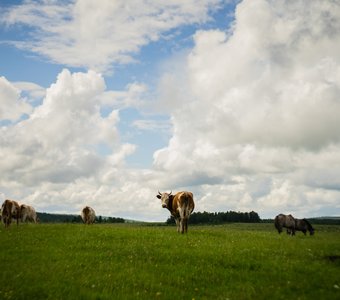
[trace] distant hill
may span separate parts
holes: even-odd
[[[334,225],[340,225],[340,217],[333,217],[325,216],[327,217],[323,217],[309,218],[307,219],[313,224],[317,224]]]

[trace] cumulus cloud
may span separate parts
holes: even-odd
[[[32,109],[31,105],[28,103],[27,99],[21,97],[20,90],[16,88],[13,84],[8,81],[5,77],[1,76],[0,79],[0,120],[17,121],[22,115],[30,113]]]
[[[209,7],[216,1],[201,1],[202,6],[190,1],[155,3],[145,6],[143,2],[135,3],[133,9],[123,2],[103,1],[103,11],[89,1],[77,1],[61,7],[54,2],[42,2],[40,8],[28,1],[7,11],[0,18],[10,26],[21,22],[37,29],[34,41],[16,45],[47,56],[54,61],[75,66],[93,67],[87,72],[72,73],[66,69],[59,74],[55,82],[45,91],[42,103],[33,107],[19,106],[26,101],[18,88],[4,78],[0,83],[7,95],[6,100],[19,105],[13,112],[0,111],[14,122],[1,127],[0,144],[2,197],[9,195],[35,205],[38,210],[78,213],[85,203],[94,207],[99,214],[127,217],[144,220],[165,220],[168,216],[155,197],[155,191],[188,189],[194,192],[197,211],[255,210],[263,217],[272,217],[281,212],[292,213],[298,217],[340,214],[340,130],[340,104],[339,100],[340,78],[340,5],[333,1],[295,1],[245,0],[237,5],[234,23],[226,30],[202,30],[195,33],[193,48],[175,55],[171,61],[163,65],[164,71],[157,88],[159,98],[152,104],[160,115],[132,121],[129,127],[143,131],[164,131],[171,136],[168,145],[153,154],[153,165],[148,169],[133,169],[128,166],[127,157],[136,151],[137,145],[122,141],[119,126],[122,109],[131,107],[146,110],[150,109],[142,96],[151,88],[142,83],[130,83],[122,92],[107,89],[103,76],[93,70],[108,70],[111,63],[132,61],[134,55],[143,45],[156,40],[176,26],[206,20]],[[160,121],[165,114],[170,114],[171,131],[167,120]]]
[[[154,166],[159,170],[176,173],[173,183],[180,187],[182,182],[186,182],[201,195],[201,208],[254,209],[268,216],[281,211],[313,215],[324,204],[326,213],[330,203],[336,207],[339,214],[340,182],[334,174],[339,174],[339,159],[331,155],[340,150],[340,103],[339,99],[340,85],[340,61],[339,56],[340,38],[340,7],[338,3],[329,1],[306,1],[280,2],[261,0],[253,0],[240,2],[235,13],[235,22],[227,32],[215,30],[197,32],[194,37],[195,46],[184,60],[186,64],[181,69],[180,80],[176,80],[176,73],[168,74],[159,81],[163,88],[164,101],[168,101],[173,95],[177,95],[176,106],[171,106],[174,134],[167,147],[154,153]],[[179,95],[182,88],[186,91],[184,98]],[[201,180],[202,176],[208,183],[202,187]],[[315,190],[325,190],[325,197]]]
[[[0,169],[1,175],[0,184],[3,188],[2,193],[35,204],[38,209],[43,209],[46,205],[60,211],[66,211],[66,206],[71,211],[86,202],[100,201],[96,197],[98,190],[107,189],[116,189],[116,182],[122,183],[122,168],[125,158],[135,152],[135,145],[122,143],[117,128],[119,121],[119,110],[113,110],[103,117],[100,106],[102,94],[106,92],[105,81],[101,75],[92,71],[85,73],[72,73],[65,68],[58,76],[56,82],[46,90],[46,95],[40,105],[36,106],[26,119],[16,123],[1,127],[0,148],[0,154],[2,162]],[[105,198],[111,197],[111,192]],[[114,187],[108,188],[109,184]],[[18,94],[16,89],[14,95]]]
[[[0,21],[8,26],[23,24],[31,26],[33,30],[26,41],[9,41],[14,45],[45,56],[55,62],[73,66],[90,68],[102,71],[110,69],[112,63],[126,63],[134,60],[133,55],[137,53],[141,47],[152,41],[156,41],[169,31],[181,25],[205,22],[209,17],[209,11],[218,5],[219,0],[179,1],[114,1],[106,0],[99,3],[88,0],[78,0],[59,3],[55,1],[40,1],[38,6],[36,2],[28,1],[18,6],[11,7],[2,14]]]

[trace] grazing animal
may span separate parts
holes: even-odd
[[[5,228],[8,228],[11,223],[13,217],[17,222],[17,226],[19,224],[20,214],[20,207],[18,203],[16,201],[7,199],[3,202],[1,210],[1,214],[2,220],[5,226]]]
[[[310,223],[309,222],[309,221],[304,218],[305,219],[295,219],[295,231],[302,231],[306,236],[306,232],[309,231],[310,235],[313,235],[314,233],[314,229]]]
[[[22,204],[20,207],[20,211],[21,221],[24,222],[28,221],[32,222],[37,223],[37,215],[35,210],[33,207],[28,205]]]
[[[274,224],[279,234],[282,232],[282,228],[284,227],[287,228],[287,233],[293,235],[295,235],[295,221],[294,217],[290,214],[288,215],[280,214],[275,217]]]
[[[84,223],[90,225],[88,224],[93,224],[95,221],[95,216],[96,218],[95,212],[91,207],[87,206],[83,208],[81,212],[81,217]]]
[[[175,220],[177,227],[177,231],[183,233],[187,233],[188,227],[188,220],[195,207],[193,197],[193,193],[185,191],[179,192],[172,196],[172,192],[168,193],[160,193],[158,190],[158,194],[156,197],[161,200],[162,207],[168,209]]]

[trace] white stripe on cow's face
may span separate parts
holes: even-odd
[[[161,203],[163,208],[167,208],[169,203],[169,198],[170,194],[166,193],[162,193],[161,198]]]

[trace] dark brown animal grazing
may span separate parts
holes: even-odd
[[[306,236],[306,232],[309,231],[310,235],[313,235],[315,230],[314,229],[307,219],[303,218],[305,219],[295,219],[295,231],[302,231]]]
[[[175,220],[177,227],[177,231],[183,233],[187,233],[188,227],[188,220],[195,207],[192,192],[183,191],[172,195],[172,192],[168,193],[162,193],[158,192],[157,198],[161,200],[162,207],[168,209]]]
[[[88,224],[93,224],[95,221],[95,216],[96,218],[95,212],[91,207],[87,206],[86,207],[85,206],[81,212],[81,217],[84,223],[90,225]]]
[[[5,226],[5,228],[8,228],[11,223],[13,217],[17,222],[17,226],[19,224],[20,214],[20,207],[18,203],[16,201],[7,199],[7,200],[4,201],[2,205],[1,212],[2,220]]]
[[[290,214],[288,215],[280,214],[276,216],[274,222],[275,227],[278,231],[279,235],[282,231],[282,230],[283,227],[287,228],[287,233],[292,234],[290,235],[295,235],[295,221],[294,217]]]

